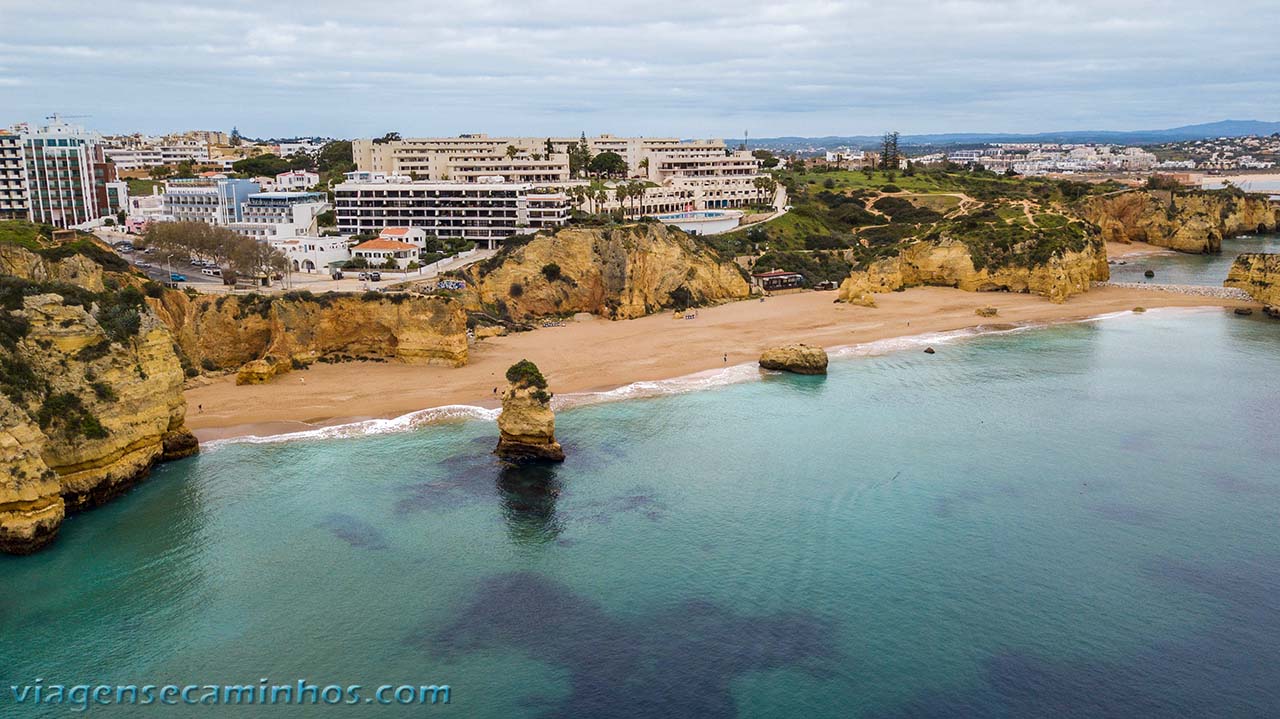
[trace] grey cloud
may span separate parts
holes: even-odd
[[[555,134],[604,131],[691,136],[798,134],[873,133],[892,126],[906,132],[1156,127],[1233,117],[1280,118],[1280,58],[1270,37],[1280,24],[1280,4],[1267,0],[1207,2],[1110,0],[783,1],[671,0],[631,3],[597,0],[409,2],[223,2],[216,3],[60,0],[49,5],[0,0],[0,123],[35,119],[54,111],[93,114],[88,123],[106,131],[238,126],[248,134],[316,133],[351,136],[394,130],[413,134],[471,132]]]

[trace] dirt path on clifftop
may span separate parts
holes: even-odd
[[[385,363],[314,364],[309,370],[286,373],[264,385],[236,386],[232,376],[187,391],[189,425],[202,440],[234,436],[275,434],[376,417],[394,417],[425,408],[454,404],[498,406],[493,387],[502,387],[505,368],[524,357],[539,364],[555,393],[607,390],[637,381],[664,379],[756,361],[763,348],[792,341],[830,347],[931,332],[948,331],[984,324],[1054,322],[1131,309],[1135,307],[1239,306],[1245,303],[1134,289],[1100,288],[1058,306],[1038,296],[1000,293],[972,293],[943,288],[920,288],[877,296],[877,309],[834,303],[835,292],[808,292],[701,309],[696,320],[675,320],[667,313],[626,321],[593,320],[484,340],[472,346],[470,365],[458,369]],[[977,317],[974,309],[989,305],[999,309],[996,319]]]

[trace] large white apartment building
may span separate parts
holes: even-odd
[[[449,138],[416,138],[396,140],[354,140],[353,153],[358,170],[427,180],[478,183],[495,180],[563,188],[576,183],[570,172],[570,152],[584,139],[580,137],[490,137],[479,133]],[[760,161],[746,151],[730,151],[721,140],[683,140],[676,138],[620,137],[601,135],[584,138],[592,155],[613,151],[626,162],[628,178],[645,180],[656,186],[644,202],[623,203],[625,211],[633,215],[680,210],[736,207],[760,200],[753,183],[760,174]],[[599,204],[584,202],[583,207]]]
[[[35,129],[25,128],[19,133],[19,145],[24,171],[28,203],[28,217],[35,222],[68,227],[92,221],[121,208],[112,206],[106,185],[116,180],[115,168],[104,157],[100,136],[79,126],[67,124],[55,115],[50,123]]]
[[[493,182],[447,182],[419,180],[370,172],[348,173],[348,180],[334,187],[335,209],[339,231],[346,234],[380,233],[386,227],[420,228],[441,238],[464,238],[493,249],[502,239],[517,234],[562,226],[569,218],[569,198],[564,193],[540,191],[529,183]]]

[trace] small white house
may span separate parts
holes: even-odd
[[[274,181],[274,188],[279,191],[302,191],[309,190],[319,184],[320,178],[318,173],[302,170],[297,170],[276,174]]]
[[[339,237],[292,236],[268,239],[270,246],[284,254],[289,261],[294,272],[317,273],[327,273],[340,266],[351,258],[348,239]]]
[[[407,268],[410,263],[415,262],[419,259],[419,247],[411,243],[379,238],[367,241],[351,249],[352,258],[362,258],[372,267],[380,267],[385,265],[389,259],[394,261],[401,269]]]

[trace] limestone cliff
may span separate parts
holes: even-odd
[[[748,297],[750,289],[736,265],[721,260],[710,248],[681,231],[656,223],[642,223],[614,229],[565,228],[551,235],[537,235],[533,239],[469,270],[469,281],[475,289],[473,309],[503,309],[514,319],[587,312],[615,319],[635,318],[664,309],[711,304]]]
[[[504,459],[515,460],[533,460],[563,461],[565,457],[562,447],[555,438],[555,418],[550,406],[551,395],[547,390],[547,384],[537,366],[525,359],[510,368],[506,374],[509,385],[502,398],[502,410],[498,419],[500,438],[495,453]]]
[[[1216,253],[1220,251],[1223,238],[1255,232],[1275,232],[1280,221],[1280,207],[1263,197],[1223,190],[1175,192],[1165,191],[1136,191],[1092,198],[1081,207],[1082,215],[1100,227],[1105,240],[1109,242],[1129,242],[1138,241],[1189,253]]]
[[[64,517],[65,506],[57,476],[42,460],[45,437],[33,420],[21,409],[12,404],[6,397],[0,395],[0,553],[27,554],[40,549],[54,539]]]
[[[1040,294],[1057,303],[1065,302],[1071,296],[1088,291],[1092,282],[1109,279],[1105,250],[1097,240],[1088,241],[1080,251],[1063,251],[1038,264],[1023,262],[977,268],[969,246],[958,239],[923,240],[906,245],[897,256],[874,261],[864,268],[855,270],[840,286],[839,300],[874,307],[874,293],[884,293],[916,286],[945,286],[970,291],[1003,291]]]
[[[397,295],[314,295],[291,292],[279,297],[237,296],[191,298],[182,293],[167,292],[161,297],[148,300],[155,313],[164,321],[192,367],[207,369],[242,369],[239,378],[242,383],[261,382],[300,363],[305,364],[325,357],[395,359],[411,363],[439,363],[459,367],[467,362],[466,315],[459,301],[441,297]]]
[[[768,349],[762,354],[759,360],[759,366],[765,369],[812,375],[826,374],[828,363],[828,355],[822,348],[801,344],[792,344]]]
[[[65,514],[105,502],[142,480],[157,461],[185,456],[198,451],[197,441],[185,428],[185,401],[182,394],[183,371],[167,329],[146,307],[141,290],[144,280],[127,272],[127,264],[93,241],[78,237],[75,245],[48,245],[37,252],[12,243],[0,243],[0,426],[0,551],[26,554],[52,541]]]
[[[1230,270],[1224,286],[1233,287],[1243,290],[1256,300],[1270,307],[1280,307],[1280,254],[1249,253],[1239,255]]]
[[[0,433],[23,451],[1,450],[6,472],[0,479],[0,537],[6,551],[31,551],[51,539],[64,512],[86,509],[110,500],[147,476],[154,463],[195,452],[196,442],[185,428],[185,401],[182,394],[183,373],[165,325],[143,309],[125,322],[131,334],[113,339],[98,318],[110,323],[127,310],[104,314],[98,303],[86,308],[53,293],[23,297],[21,311],[6,311],[10,321],[22,322],[21,338],[4,350],[4,390],[9,402]]]

